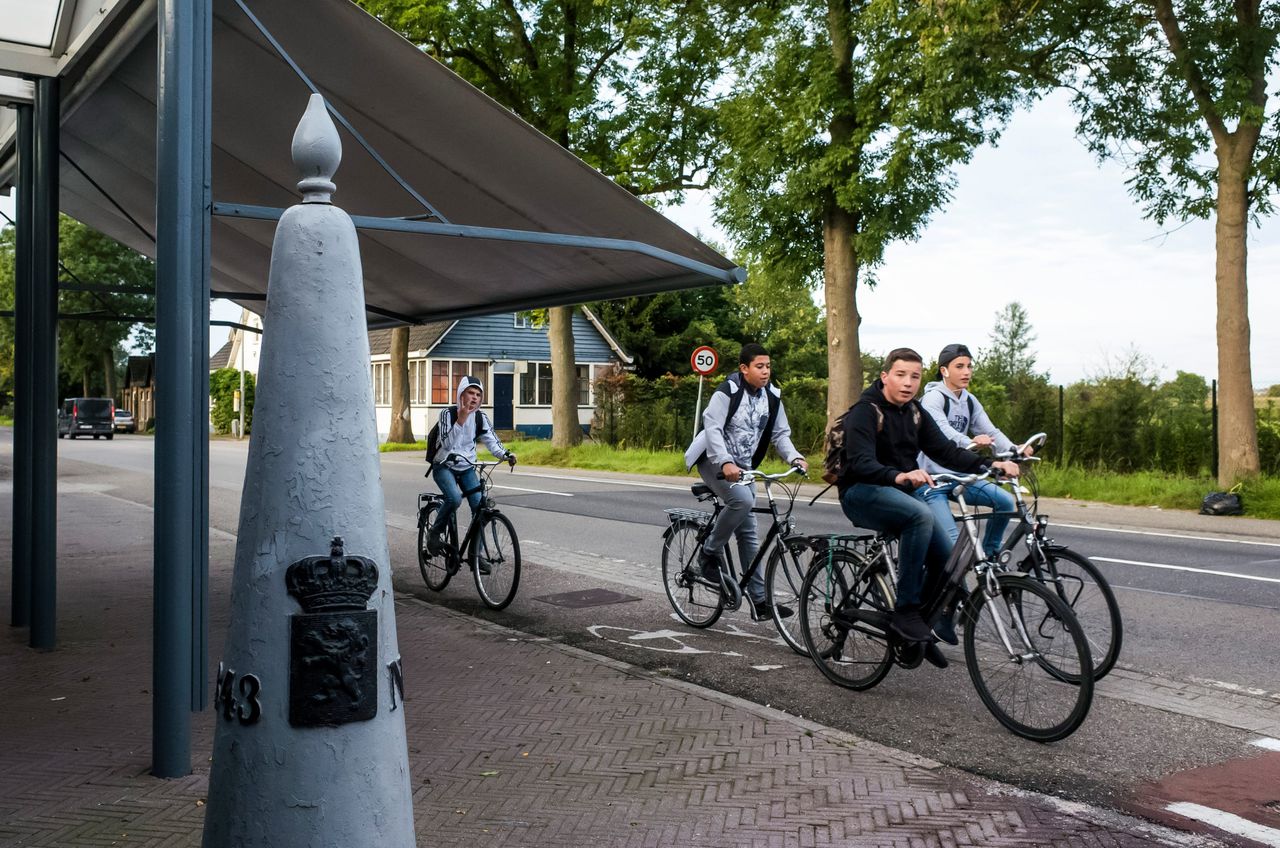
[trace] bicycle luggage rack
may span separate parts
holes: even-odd
[[[668,508],[664,510],[667,514],[670,522],[675,523],[679,521],[692,521],[700,526],[710,522],[713,516],[709,513],[701,510],[684,508]]]

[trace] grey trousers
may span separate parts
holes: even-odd
[[[743,571],[749,566],[756,553],[759,544],[755,516],[751,511],[755,503],[755,486],[732,485],[727,481],[716,477],[721,468],[705,459],[696,466],[702,479],[716,494],[725,505],[714,525],[704,545],[704,551],[710,554],[718,554],[728,542],[731,535],[736,534],[740,567]],[[761,602],[766,599],[764,576],[764,563],[753,576],[748,586],[748,593],[753,600]]]

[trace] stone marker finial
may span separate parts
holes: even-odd
[[[303,178],[297,185],[303,196],[302,203],[329,203],[337,187],[331,180],[341,161],[341,143],[335,125],[330,117],[323,96],[314,92],[310,97],[305,111],[299,122],[292,141],[292,158]]]

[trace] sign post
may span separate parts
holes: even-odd
[[[705,376],[714,372],[718,365],[718,356],[715,350],[709,346],[703,345],[695,349],[691,355],[691,367],[699,376],[698,392],[693,425],[693,437],[697,436],[701,402],[702,390]]]

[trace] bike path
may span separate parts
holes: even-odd
[[[1204,845],[1212,842],[1096,808],[1017,791],[789,714],[404,597],[397,604],[415,818],[419,845],[801,846],[806,845],[1032,845],[1073,846]],[[90,472],[59,481],[59,649],[44,654],[26,648],[27,630],[10,627],[0,647],[0,684],[6,694],[0,721],[0,842],[5,846],[199,845],[215,711],[192,715],[193,774],[173,781],[150,778],[150,626],[152,513],[147,507],[112,494]],[[225,634],[234,537],[216,529],[210,534],[210,676]],[[11,515],[12,490],[0,478],[0,509]],[[0,559],[9,560],[11,531],[0,526]],[[0,596],[9,597],[11,568],[0,568]]]

